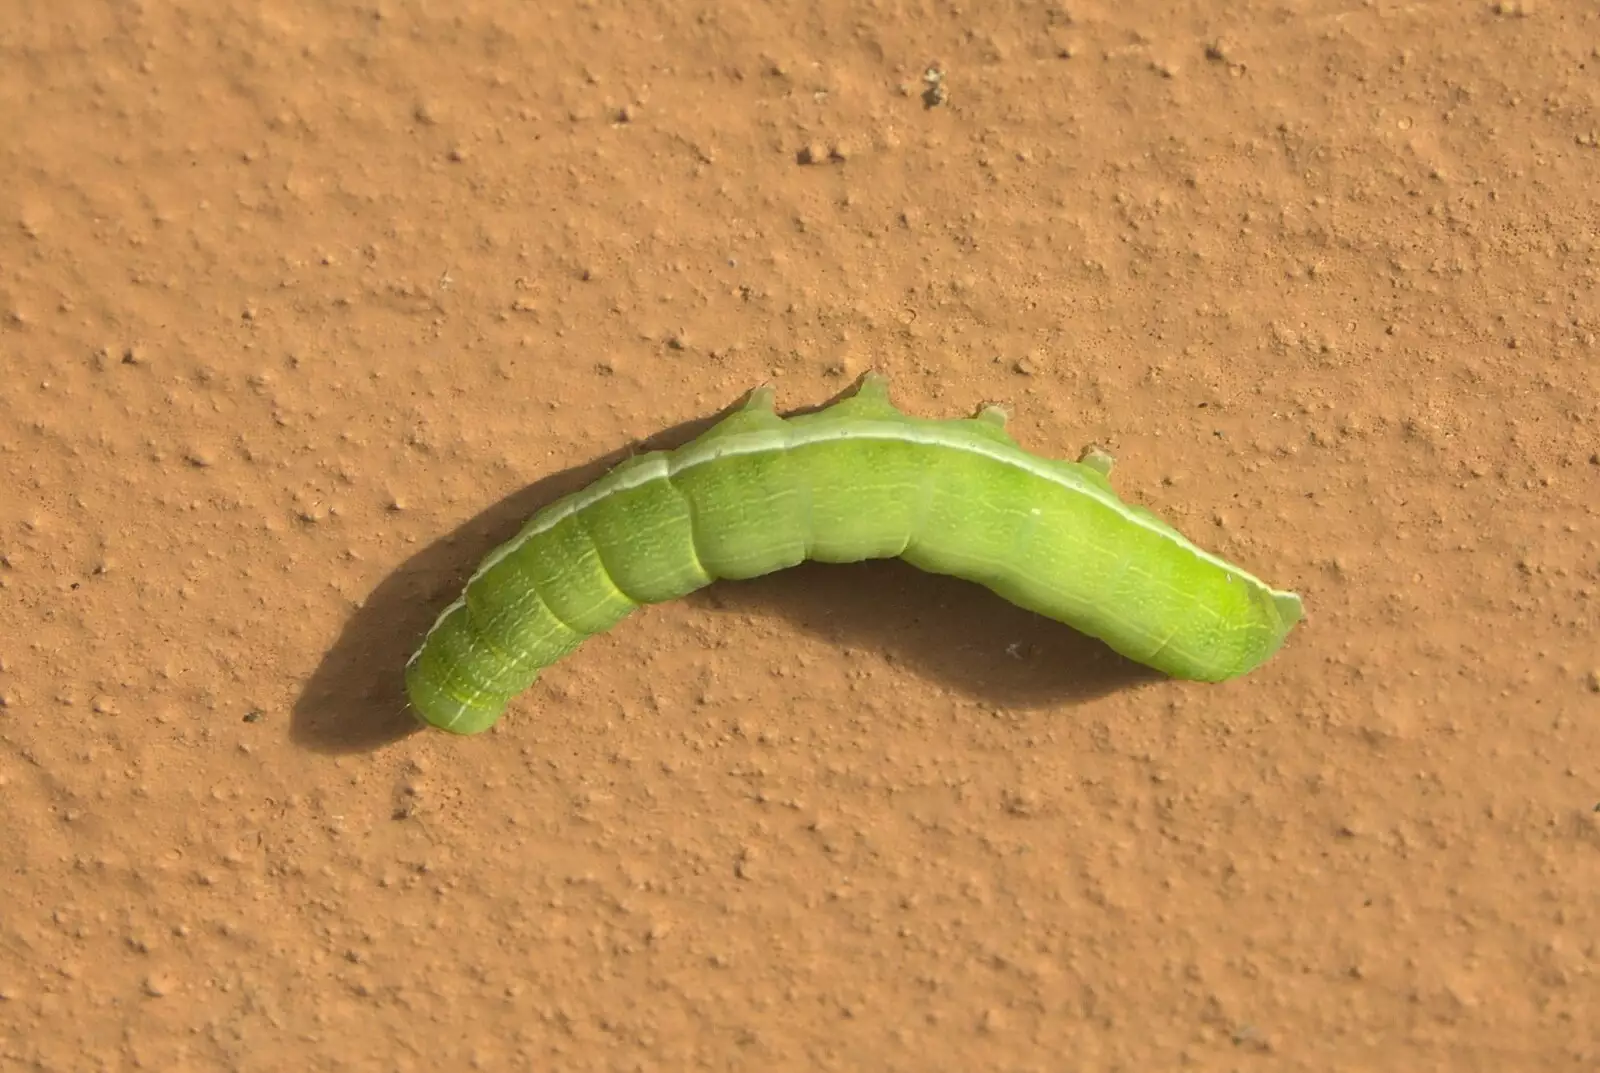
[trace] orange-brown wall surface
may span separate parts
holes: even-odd
[[[4,3],[0,23],[0,1069],[30,1071],[827,1071],[1014,1073],[1297,1070],[1589,1073],[1600,1066],[1600,216],[1600,15],[1590,3],[1204,2],[343,2]],[[399,680],[405,658],[481,556],[539,507],[649,441],[686,435],[761,382],[785,410],[822,404],[873,368],[909,413],[953,417],[998,402],[1030,451],[1069,458],[1091,443],[1115,455],[1118,492],[1307,603],[1307,618],[1272,663],[1225,686],[1159,681],[976,588],[892,564],[804,568],[641,611],[550,670],[485,736],[411,732]]]

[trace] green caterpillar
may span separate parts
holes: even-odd
[[[970,419],[932,420],[907,416],[890,403],[884,378],[870,373],[852,396],[817,412],[785,418],[775,414],[771,388],[756,389],[742,407],[682,447],[635,456],[589,486],[540,510],[515,537],[486,556],[457,600],[444,610],[405,667],[409,701],[427,724],[459,734],[484,732],[545,669],[640,606],[680,598],[717,580],[752,578],[812,560],[840,563],[896,556],[923,570],[978,582],[1010,602],[1094,636],[1116,651],[1173,677],[1215,682],[1246,674],[1273,656],[1302,615],[1301,600],[1202,550],[1147,510],[1120,501],[1109,484],[1110,457],[1094,453],[1077,462],[1042,459],[1025,452],[1004,430],[1005,412],[989,406]]]

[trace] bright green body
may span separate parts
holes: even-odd
[[[995,409],[974,418],[936,421],[904,416],[889,402],[881,380],[871,377],[855,396],[817,413],[780,419],[767,391],[687,445],[634,458],[594,484],[538,512],[517,536],[487,557],[457,602],[443,613],[405,669],[410,701],[427,723],[459,734],[482,732],[548,666],[641,605],[679,598],[716,580],[755,577],[811,560],[842,562],[898,557],[924,570],[973,580],[1018,605],[1097,637],[1124,655],[1175,677],[1216,681],[1247,673],[1274,654],[1302,613],[1298,596],[1280,591],[1196,547],[1152,514],[1117,499],[1101,466],[1036,458],[1010,440]]]

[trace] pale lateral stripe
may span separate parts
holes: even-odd
[[[1024,470],[1031,475],[1089,497],[1119,515],[1126,522],[1146,530],[1251,585],[1282,595],[1254,576],[1135,513],[1115,495],[1071,473],[1054,468],[1019,448],[985,439],[952,428],[856,418],[841,427],[825,424],[793,426],[716,437],[687,451],[649,456],[620,473],[613,473],[533,519],[521,533],[490,553],[470,577],[468,586],[527,541],[604,498],[723,459],[785,450],[838,441],[883,440],[937,447],[974,454]],[[461,596],[441,612],[428,634],[466,602],[465,587]],[[420,646],[407,665],[420,655]]]

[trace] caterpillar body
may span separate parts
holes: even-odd
[[[517,535],[484,558],[458,599],[443,610],[404,669],[410,704],[425,723],[460,735],[484,732],[541,672],[642,605],[677,599],[720,579],[753,578],[811,560],[836,563],[898,557],[923,570],[974,581],[1015,604],[1097,638],[1122,655],[1176,678],[1215,682],[1246,674],[1273,656],[1302,615],[1302,600],[1197,547],[1154,513],[1118,499],[1109,482],[1110,457],[1092,454],[1077,462],[1040,458],[1025,451],[1006,433],[1004,411],[988,406],[971,418],[935,420],[906,415],[891,404],[884,379],[869,373],[854,394],[820,411],[784,418],[775,413],[771,388],[756,389],[743,406],[682,447],[635,456],[590,485],[538,511]]]

